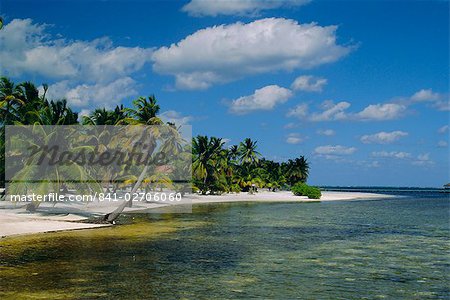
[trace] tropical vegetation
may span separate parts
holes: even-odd
[[[194,138],[192,143],[193,163],[192,167],[193,171],[193,188],[204,194],[220,194],[226,192],[255,192],[260,188],[266,188],[273,192],[279,189],[286,189],[292,184],[298,182],[306,182],[309,174],[309,164],[306,159],[302,156],[298,158],[281,163],[263,158],[257,150],[257,142],[247,138],[237,145],[233,145],[229,147],[225,147],[225,143],[222,138],[202,136],[201,135]]]
[[[319,188],[307,185],[308,184],[301,182],[299,182],[292,186],[291,191],[297,196],[306,196],[310,199],[320,199],[321,197],[321,192]]]
[[[223,138],[198,135],[192,139],[192,165],[192,180],[190,184],[195,191],[201,194],[218,194],[234,192],[246,192],[253,193],[262,188],[266,188],[270,191],[275,191],[279,189],[288,189],[298,183],[306,183],[309,173],[309,164],[306,158],[302,156],[283,162],[277,162],[262,157],[258,150],[258,142],[248,138],[237,144],[228,146]],[[6,77],[0,77],[0,124],[1,128],[0,151],[0,185],[5,186],[5,125],[103,125],[163,125],[174,132],[180,130],[172,123],[164,123],[159,116],[160,107],[155,96],[141,97],[133,101],[131,107],[117,106],[113,109],[99,108],[93,110],[89,115],[81,117],[69,107],[66,100],[47,100],[48,85],[43,84],[40,92],[36,85],[30,82],[15,83]],[[186,190],[185,186],[181,187],[167,177],[151,178],[143,176],[136,176],[122,181],[130,184],[134,183],[136,188],[146,188],[145,184],[153,180],[158,180],[166,186]],[[172,140],[164,146],[172,149],[178,149],[181,145],[174,134]],[[104,176],[112,183],[122,175],[105,172]],[[98,139],[104,138],[98,135]]]

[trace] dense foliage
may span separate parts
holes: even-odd
[[[267,188],[273,191],[291,186],[299,182],[306,182],[309,174],[309,164],[303,156],[281,163],[262,158],[257,149],[257,142],[247,138],[237,145],[226,147],[224,139],[199,135],[193,139],[192,144],[193,166],[192,164],[193,184],[194,189],[204,194],[218,194],[226,192],[255,192],[259,188]],[[164,124],[158,116],[160,108],[155,97],[140,97],[133,102],[131,108],[119,106],[112,110],[98,108],[94,110],[87,116],[83,116],[80,123],[79,115],[68,106],[66,100],[48,100],[46,96],[48,88],[44,83],[41,94],[32,82],[25,82],[17,84],[5,77],[0,77],[0,122],[1,128],[0,151],[0,185],[4,187],[4,133],[5,125],[29,125],[33,124],[48,125],[70,125],[74,124],[101,125],[111,125],[144,124],[149,125]]]
[[[302,156],[293,160],[281,163],[261,158],[261,154],[257,150],[257,142],[247,138],[238,145],[233,145],[229,147],[224,147],[225,143],[221,138],[202,136],[197,136],[193,141],[193,179],[194,187],[204,194],[209,193],[238,192],[242,191],[247,192],[253,192],[260,188],[267,188],[273,191],[283,188],[286,188],[293,183],[300,182],[305,182],[309,173],[309,165],[306,159]]]
[[[310,199],[320,199],[321,197],[321,192],[319,188],[310,186],[305,183],[299,182],[292,186],[291,191],[297,196],[306,196]]]

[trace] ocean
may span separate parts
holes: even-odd
[[[233,203],[195,206],[192,214],[136,215],[125,216],[121,221],[124,225],[111,228],[46,234],[1,240],[0,266],[0,299],[40,297],[59,299],[247,299],[255,298],[268,299],[450,299],[449,281],[450,267],[449,195],[436,190],[395,189],[388,192],[400,196],[396,198],[365,201],[341,201],[314,203]],[[359,188],[358,191],[379,192],[380,188]]]

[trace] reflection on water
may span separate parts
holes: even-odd
[[[255,204],[242,203],[195,206],[193,214],[167,215],[133,215],[123,219],[127,225],[101,229],[49,234],[2,240],[0,259],[1,298],[43,298],[66,299],[93,298],[170,298],[198,299],[203,298],[250,298],[359,299],[363,298],[448,299],[449,249],[448,215],[449,200],[439,197],[422,200],[409,197],[392,200],[303,204],[299,203]]]

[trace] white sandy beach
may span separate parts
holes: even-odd
[[[54,211],[52,206],[41,205],[36,213],[33,214],[26,212],[24,208],[19,206],[13,206],[8,202],[0,202],[0,238],[12,236],[69,230],[90,229],[108,226],[112,226],[107,224],[98,224],[82,223],[78,222],[86,219],[86,212],[96,215],[105,214],[112,211],[118,204],[113,205],[103,203],[103,205],[97,204],[56,204],[62,211],[58,214],[48,214],[49,210]],[[217,203],[240,202],[315,202],[338,201],[361,200],[372,200],[384,198],[391,198],[396,196],[356,192],[322,192],[322,196],[320,200],[313,200],[302,197],[294,196],[290,191],[272,192],[263,191],[252,195],[247,193],[217,195],[190,195],[184,198],[183,204],[200,204]],[[159,203],[140,203],[132,208],[126,208],[125,212],[146,210],[159,208],[167,206]]]
[[[292,192],[288,191],[270,192],[265,191],[254,194],[243,193],[233,194],[227,194],[218,196],[214,195],[203,195],[205,196],[196,195],[192,197],[192,204],[211,203],[221,203],[242,201],[269,202],[312,202],[356,200],[370,200],[384,198],[391,198],[391,195],[386,195],[370,193],[352,192],[335,192],[323,191],[322,196],[320,200],[313,199],[309,199],[306,197],[301,197],[293,195]]]

